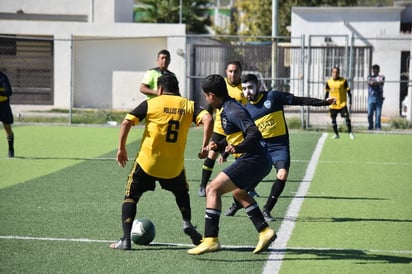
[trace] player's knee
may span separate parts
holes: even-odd
[[[286,181],[288,177],[288,171],[286,169],[282,169],[278,171],[277,174],[277,179],[281,180]]]
[[[213,170],[214,164],[215,166],[215,161],[217,160],[213,159],[212,159],[208,157],[209,158],[206,158],[203,165],[203,169],[209,170]]]

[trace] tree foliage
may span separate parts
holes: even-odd
[[[231,34],[236,34],[258,36],[271,36],[272,32],[272,0],[238,0],[235,4],[236,11],[234,16],[236,28],[230,30]],[[291,23],[291,12],[293,6],[353,6],[357,5],[358,0],[296,0],[282,1],[278,0],[278,35],[283,36],[289,36],[290,34],[286,29]]]
[[[138,13],[138,22],[157,23],[179,23],[180,15],[180,0],[139,0],[140,6],[135,9],[135,13]],[[207,0],[200,0],[194,1],[186,0],[182,0],[182,23],[186,24],[186,29],[187,33],[207,33],[207,28],[211,23],[208,8],[211,2]]]

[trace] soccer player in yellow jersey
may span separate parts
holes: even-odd
[[[226,63],[226,68],[225,72],[226,76],[225,80],[229,96],[233,98],[237,101],[244,105],[248,102],[247,101],[242,92],[241,77],[242,70],[241,63],[236,60],[231,60]],[[203,197],[205,196],[205,189],[208,182],[212,174],[215,163],[219,155],[223,151],[216,151],[210,150],[207,158],[206,158],[202,167],[202,176],[198,196]],[[225,143],[225,134],[223,130],[220,118],[220,110],[215,108],[215,119],[212,137],[212,140],[217,143]]]
[[[119,145],[116,159],[119,166],[125,167],[128,157],[126,149],[126,142],[131,127],[138,124],[145,118],[146,122],[140,148],[129,174],[126,186],[121,215],[123,232],[122,238],[118,241],[111,244],[112,249],[131,250],[131,233],[132,223],[136,215],[137,204],[145,191],[154,191],[157,180],[162,188],[173,193],[183,219],[183,230],[191,239],[194,245],[200,244],[202,236],[191,223],[191,209],[188,184],[186,178],[184,167],[184,156],[188,132],[192,123],[203,124],[204,128],[203,140],[198,157],[204,159],[207,155],[207,147],[213,128],[213,118],[209,112],[197,106],[195,102],[180,96],[178,82],[174,75],[161,75],[158,80],[158,95],[150,100],[145,100],[126,116],[121,125],[119,139]]]
[[[352,129],[349,111],[351,104],[352,98],[350,90],[348,83],[346,79],[340,76],[340,71],[339,67],[333,67],[332,70],[332,78],[328,79],[325,87],[326,94],[325,95],[325,99],[331,97],[336,98],[336,102],[329,106],[330,111],[330,115],[332,122],[332,126],[334,133],[331,139],[338,139],[339,137],[338,127],[336,119],[338,114],[340,113],[341,117],[345,118],[346,123],[348,130],[349,136],[352,140],[355,139]],[[349,103],[349,109],[347,108]]]

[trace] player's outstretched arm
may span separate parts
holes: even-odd
[[[299,105],[322,106],[326,106],[331,104],[335,102],[336,100],[336,99],[332,97],[330,98],[325,98],[324,100],[316,98],[308,97],[302,97],[294,96],[292,100],[291,106],[292,105]]]

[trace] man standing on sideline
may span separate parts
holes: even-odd
[[[171,61],[170,52],[165,49],[158,51],[157,58],[157,67],[147,70],[145,74],[142,82],[140,88],[141,93],[145,94],[149,98],[154,98],[157,94],[157,80],[161,75],[165,74],[169,74],[175,76],[172,72],[168,70],[168,66],[169,66]]]
[[[330,115],[332,122],[332,126],[334,133],[331,139],[337,139],[340,137],[339,134],[338,127],[336,119],[338,114],[345,119],[350,139],[355,139],[352,129],[349,110],[350,110],[351,106],[352,97],[348,83],[346,79],[340,76],[340,71],[339,67],[333,67],[331,73],[332,71],[332,77],[327,80],[325,88],[326,93],[325,95],[325,99],[330,98],[328,97],[336,98],[336,102],[329,106],[330,111]],[[349,103],[349,109],[347,108]]]
[[[215,108],[220,109],[220,114],[227,144],[217,144],[211,140],[207,148],[215,150],[220,149],[220,146],[225,146],[224,151],[231,154],[242,154],[239,158],[221,172],[207,185],[206,190],[205,229],[203,242],[194,248],[188,250],[188,254],[197,255],[209,252],[213,252],[220,249],[220,244],[218,238],[220,217],[222,208],[222,197],[225,193],[232,192],[237,201],[239,201],[245,209],[249,218],[252,222],[259,235],[259,240],[253,253],[259,253],[266,250],[276,237],[275,231],[269,227],[256,201],[247,192],[253,190],[262,179],[270,173],[271,167],[270,157],[267,152],[267,148],[258,129],[246,109],[228,94],[227,87],[224,78],[219,75],[214,74],[206,77],[202,82],[202,90],[208,103]]]
[[[158,180],[161,187],[174,195],[176,203],[183,219],[183,230],[191,239],[194,245],[200,244],[202,236],[191,223],[191,208],[189,192],[189,186],[187,182],[184,167],[184,156],[188,133],[192,123],[203,124],[204,128],[203,140],[198,157],[205,158],[207,154],[207,147],[213,128],[213,122],[212,115],[207,111],[197,106],[195,102],[180,96],[178,82],[175,76],[165,74],[158,78],[158,92],[155,98],[144,101],[126,116],[121,125],[116,159],[119,166],[125,167],[128,158],[126,148],[127,137],[132,126],[139,124],[145,118],[145,127],[140,148],[128,177],[122,208],[121,219],[123,231],[123,235],[121,239],[111,244],[111,249],[131,250],[131,235],[132,223],[136,216],[137,204],[145,191],[154,191]]]
[[[379,74],[380,70],[380,66],[376,64],[372,66],[372,74],[368,76],[367,82],[368,84],[368,130],[373,130],[375,127],[375,130],[381,130],[381,119],[382,107],[384,99],[383,94],[383,88],[385,80],[385,75]],[[375,115],[375,124],[374,121],[374,113]]]
[[[242,69],[240,61],[235,60],[231,60],[226,63],[225,75],[226,74],[225,80],[229,96],[233,98],[237,101],[244,105],[247,101],[242,92],[241,79]],[[205,160],[202,167],[202,173],[200,185],[198,195],[201,197],[205,197],[206,193],[205,190],[213,171],[214,166],[217,158],[222,151],[216,151],[210,150],[208,156]],[[215,119],[213,132],[212,137],[212,141],[219,143],[225,142],[225,135],[222,126],[220,118],[220,110],[215,109]]]
[[[276,178],[273,184],[268,198],[262,209],[263,215],[266,221],[275,221],[271,215],[271,211],[275,206],[285,186],[288,176],[290,165],[290,153],[289,134],[284,112],[284,105],[296,105],[327,106],[334,102],[335,98],[329,98],[326,100],[308,97],[298,97],[293,94],[274,90],[268,91],[260,91],[259,82],[257,76],[253,74],[248,74],[242,77],[242,85],[243,93],[249,102],[245,106],[262,135],[266,144],[274,166],[276,170]],[[233,216],[242,207],[237,201],[230,209],[231,214],[226,216]]]
[[[11,125],[12,125],[14,121],[12,111],[10,105],[9,97],[12,95],[12,89],[8,79],[7,75],[0,71],[0,120],[3,124],[3,128],[4,128],[7,136],[8,146],[8,157],[14,157],[14,136]]]

